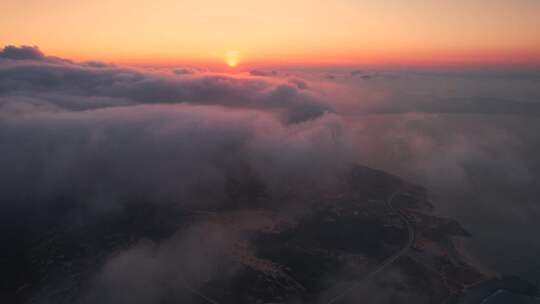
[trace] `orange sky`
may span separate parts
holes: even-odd
[[[463,63],[476,64],[540,62],[540,0],[290,0],[286,1],[246,0],[149,0],[1,0],[0,5],[0,45],[13,44],[37,45],[48,54],[80,60],[92,59],[124,63],[170,64],[224,62],[231,52],[237,54],[240,63],[265,64],[367,64],[390,63],[448,64]]]

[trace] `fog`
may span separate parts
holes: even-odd
[[[239,74],[222,74],[182,67],[160,70],[117,66],[96,62],[78,63],[42,54],[37,48],[6,48],[0,55],[0,173],[0,212],[3,229],[59,221],[74,225],[98,222],[110,216],[120,216],[131,202],[160,205],[174,204],[193,210],[216,211],[226,203],[226,182],[229,177],[241,178],[246,175],[264,185],[268,199],[252,204],[270,204],[275,210],[302,209],[302,204],[289,198],[296,188],[315,196],[336,184],[349,164],[356,163],[380,169],[426,186],[438,213],[458,219],[473,235],[466,248],[486,267],[503,273],[520,275],[540,283],[540,240],[534,233],[540,229],[540,206],[538,200],[540,176],[540,73],[533,71],[498,70],[488,71],[466,70],[368,69],[270,70],[259,69]],[[176,299],[184,299],[188,295],[175,287],[192,288],[211,277],[231,275],[236,269],[223,269],[222,260],[237,236],[209,224],[176,231],[173,235],[157,241],[140,240],[107,258],[81,301],[108,303],[155,303],[165,294],[177,291]],[[4,231],[6,240],[13,236]]]

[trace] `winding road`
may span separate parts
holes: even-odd
[[[388,197],[385,201],[386,206],[390,212],[396,214],[402,221],[407,228],[408,232],[408,240],[406,244],[398,251],[386,259],[374,269],[359,281],[354,283],[349,287],[325,303],[328,304],[332,304],[344,298],[348,294],[366,282],[371,279],[376,275],[381,272],[390,265],[396,260],[405,254],[412,246],[415,240],[415,231],[414,226],[407,217],[404,212],[400,210],[393,207],[392,203],[395,198],[401,193],[402,189],[401,188]]]
[[[408,239],[406,244],[397,252],[387,258],[380,264],[359,281],[354,283],[349,287],[325,303],[328,304],[332,304],[344,298],[348,294],[377,275],[389,266],[395,261],[402,256],[405,255],[412,246],[415,240],[415,231],[414,226],[407,217],[406,214],[392,205],[393,200],[402,192],[403,188],[401,188],[393,192],[385,201],[386,208],[392,213],[396,214],[407,228],[408,232]],[[214,304],[219,304],[218,302],[196,290],[187,286],[185,287],[207,303]]]

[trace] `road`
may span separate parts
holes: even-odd
[[[200,292],[190,286],[186,284],[185,283],[184,288],[185,288],[198,297],[203,300],[207,303],[214,304],[219,304],[219,303],[211,298]]]
[[[363,284],[370,280],[376,275],[381,272],[389,266],[396,260],[405,254],[412,246],[415,240],[415,231],[414,226],[403,212],[392,205],[393,200],[401,193],[402,189],[402,188],[396,191],[390,196],[385,201],[386,206],[390,212],[396,214],[402,221],[407,228],[408,232],[408,240],[406,244],[398,251],[386,259],[374,269],[359,281],[354,283],[344,291],[330,299],[326,304],[332,304],[342,299],[355,289],[359,288]]]
[[[414,226],[407,217],[406,214],[392,205],[393,200],[402,192],[402,187],[394,192],[385,200],[385,204],[390,213],[396,214],[401,220],[407,228],[408,234],[408,239],[406,244],[397,252],[387,258],[380,264],[359,281],[354,283],[349,287],[325,303],[327,304],[332,304],[344,298],[348,294],[368,281],[381,272],[402,256],[405,255],[412,246],[415,240],[415,231]],[[207,303],[214,304],[219,304],[218,302],[192,288],[186,286],[187,289]]]

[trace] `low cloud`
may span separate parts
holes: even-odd
[[[229,203],[228,180],[264,185],[264,195],[270,199],[245,199],[249,207],[273,205],[277,209],[303,201],[290,198],[307,192],[315,196],[337,183],[349,163],[359,163],[388,171],[428,186],[440,211],[458,217],[475,236],[485,239],[482,246],[497,246],[501,257],[509,257],[516,248],[540,252],[540,245],[530,231],[537,226],[540,209],[537,203],[540,175],[540,142],[537,135],[540,94],[535,77],[485,78],[449,75],[436,77],[396,71],[379,73],[368,81],[349,76],[349,70],[324,78],[298,72],[291,80],[263,75],[238,76],[182,69],[154,70],[126,67],[93,62],[77,63],[44,55],[33,47],[6,47],[0,54],[0,170],[1,222],[28,227],[41,227],[44,217],[51,222],[72,225],[99,221],[102,216],[117,216],[128,203],[171,204],[197,210],[219,209]],[[221,275],[221,263],[233,235],[224,235],[223,229],[210,225],[179,231],[164,239],[138,243],[109,257],[86,295],[90,302],[115,302],[156,303],[174,292],[183,300],[183,289],[191,289],[177,273],[184,273],[192,283]],[[515,228],[513,232],[501,231],[500,220]],[[512,243],[511,250],[503,248],[508,241]],[[192,266],[203,270],[193,271]]]
[[[180,301],[186,303],[192,303],[196,292],[202,288],[207,281],[232,278],[238,269],[228,256],[232,249],[235,236],[218,225],[210,224],[197,224],[165,241],[158,244],[149,241],[137,244],[131,248],[112,257],[94,279],[91,286],[84,297],[83,303],[135,303],[146,304],[159,303],[165,301]]]
[[[15,60],[41,60],[45,58],[44,54],[40,50],[37,46],[24,46],[18,47],[11,45],[9,45],[0,50],[0,58],[3,58]]]
[[[174,69],[173,72],[174,73],[178,75],[189,75],[197,73],[198,72],[194,69],[186,68],[176,68],[178,69]]]
[[[43,99],[50,104],[72,110],[78,109],[82,102],[74,102],[75,106],[64,103],[60,97],[57,101],[54,96],[71,96],[79,100],[84,100],[89,98],[118,99],[123,106],[126,100],[137,104],[180,103],[218,105],[229,107],[267,110],[284,113],[284,118],[291,122],[297,122],[315,118],[333,110],[330,104],[315,93],[307,91],[307,87],[303,81],[295,80],[292,84],[284,83],[278,80],[269,80],[235,77],[227,75],[206,73],[188,74],[182,71],[182,77],[175,77],[165,73],[153,72],[147,70],[118,67],[94,62],[78,64],[69,62],[5,62],[0,65],[0,96],[16,95]],[[107,103],[88,102],[82,109],[97,108]]]
[[[303,123],[293,128],[285,127],[271,115],[247,110],[230,112],[223,108],[213,106],[195,107],[187,105],[179,106],[157,106],[143,105],[84,111],[61,111],[38,108],[29,109],[1,120],[0,142],[5,148],[0,159],[0,167],[5,174],[0,175],[0,179],[5,186],[0,192],[1,196],[16,201],[33,201],[46,202],[62,196],[78,201],[99,198],[105,195],[117,200],[129,200],[136,197],[147,197],[154,201],[176,201],[181,204],[215,205],[225,200],[224,186],[229,173],[236,166],[248,166],[268,186],[271,194],[278,195],[289,190],[284,180],[308,183],[325,182],[315,176],[340,167],[332,145],[340,127],[339,118],[329,115],[313,122]],[[8,169],[16,162],[19,169],[15,172]],[[327,151],[332,151],[333,156],[326,156]]]
[[[278,72],[277,71],[273,71],[257,70],[252,70],[249,72],[251,76],[269,77],[277,76],[278,74]]]
[[[297,88],[301,90],[305,90],[309,88],[309,87],[306,81],[300,79],[292,78],[288,80],[289,83],[294,84]]]

